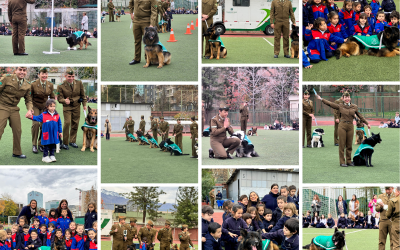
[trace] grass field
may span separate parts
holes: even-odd
[[[338,146],[334,146],[334,125],[330,126],[320,126],[325,132],[323,139],[325,147],[321,148],[303,148],[303,182],[306,183],[399,183],[400,174],[399,163],[399,141],[400,129],[379,129],[376,127],[371,127],[371,132],[378,133],[379,131],[383,143],[375,145],[375,150],[372,157],[372,163],[373,167],[368,168],[359,166],[357,167],[340,167],[338,152]],[[353,138],[352,157],[359,146],[354,144]],[[386,175],[382,175],[382,171],[390,174]],[[311,128],[315,129],[316,127]]]
[[[239,158],[235,157],[231,160],[218,160],[220,159],[209,158],[208,150],[210,149],[210,137],[202,137],[202,165],[299,165],[299,151],[298,146],[299,136],[298,131],[288,131],[266,130],[258,129],[258,136],[254,136],[248,137],[255,146],[255,150],[261,157],[243,158]]]
[[[283,45],[281,40],[281,51],[278,58],[274,58],[274,47],[264,40],[264,38],[268,40],[271,44],[274,44],[274,37],[268,37],[226,37],[222,36],[221,38],[224,44],[227,49],[227,57],[224,59],[222,58],[218,60],[214,59],[210,60],[202,57],[202,63],[222,64],[245,63],[259,63],[257,64],[266,63],[273,63],[298,64],[300,59],[289,59],[284,57],[283,50]]]
[[[339,231],[345,231],[345,236],[347,248],[351,250],[355,249],[370,250],[374,250],[378,249],[379,239],[379,230],[375,229],[342,229]],[[327,235],[333,235],[335,229],[304,228],[302,237],[303,241],[303,246],[311,243],[312,238],[321,235],[329,236]],[[388,236],[385,250],[390,250],[390,242]]]
[[[102,81],[198,81],[198,29],[192,31],[193,35],[185,35],[187,24],[192,21],[196,21],[197,15],[173,15],[172,26],[177,42],[167,42],[170,37],[170,33],[159,33],[160,41],[171,54],[171,64],[165,66],[161,69],[157,69],[157,65],[152,65],[148,68],[142,68],[145,64],[143,44],[142,45],[142,58],[140,64],[132,65],[128,65],[134,57],[135,51],[133,31],[130,27],[131,22],[130,15],[121,16],[121,22],[108,22],[108,16],[105,22],[101,24],[102,38],[102,56],[101,60],[102,64]]]
[[[77,50],[67,50],[68,45],[65,37],[53,37],[53,51],[62,52],[59,54],[49,55],[43,54],[43,51],[50,51],[50,37],[35,37],[31,36],[25,37],[25,52],[29,54],[28,56],[14,56],[12,48],[12,36],[0,36],[0,58],[6,59],[6,63],[10,64],[15,63],[31,64],[35,63],[46,64],[72,64],[76,63],[89,64],[89,63],[93,64],[97,63],[97,39],[90,37],[89,42],[93,45],[81,51]]]
[[[101,241],[101,249],[106,250],[111,249],[112,244],[111,241]],[[155,245],[154,249],[159,249],[159,245],[160,245],[159,243],[155,243]],[[194,248],[197,249],[198,249],[198,246],[194,244]],[[139,243],[137,242],[136,242],[137,244]]]
[[[13,139],[12,131],[10,126],[6,126],[0,142],[0,146],[2,149],[0,152],[0,159],[2,159],[1,165],[43,165],[47,163],[42,162],[43,153],[39,151],[38,155],[32,152],[32,140],[31,133],[32,121],[26,118],[25,115],[27,111],[22,99],[19,105],[20,111],[22,135],[21,138],[21,143],[22,153],[26,155],[27,159],[21,159],[12,157]],[[54,154],[58,162],[49,163],[48,166],[57,165],[97,165],[97,149],[93,154],[88,148],[85,152],[81,152],[83,137],[83,132],[79,127],[78,131],[76,144],[80,147],[76,148],[69,147],[69,150],[62,150],[58,153]],[[64,123],[63,118],[62,105],[57,103],[56,109],[60,115],[62,123]],[[84,125],[84,119],[83,108],[81,108],[81,113],[79,126]],[[86,104],[92,108],[97,108],[97,104]]]
[[[150,150],[149,146],[139,146],[137,142],[129,142],[125,141],[125,137],[113,137],[108,141],[102,138],[101,151],[101,166],[102,164],[101,179],[101,183],[196,183],[198,180],[198,160],[190,157],[191,155],[191,141],[189,136],[183,136],[183,153],[190,155],[176,156],[166,152],[161,152],[160,149],[152,148]],[[158,137],[159,142],[162,139]]]

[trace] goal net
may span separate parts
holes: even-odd
[[[17,220],[18,216],[8,216],[8,225],[10,226],[14,224],[17,224]]]
[[[319,195],[318,196],[320,200],[321,208],[319,213],[320,217],[321,215],[325,215],[326,218],[328,214],[331,214],[333,218],[337,218],[337,214],[336,203],[334,196],[334,191],[329,187],[326,187],[322,188],[317,188],[303,189],[303,197],[302,210],[305,215],[307,211],[312,211],[312,207],[311,207],[313,199],[315,195]]]

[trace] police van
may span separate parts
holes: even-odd
[[[225,12],[223,13],[222,6],[218,6],[217,13],[213,17],[213,23],[217,30],[222,34],[226,31],[263,31],[265,35],[273,35],[274,33],[273,29],[270,25],[270,12],[272,0],[224,0]],[[291,1],[297,25],[299,22],[299,1],[289,0]]]

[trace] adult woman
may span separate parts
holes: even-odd
[[[304,149],[304,144],[305,136],[307,132],[307,148],[311,148],[311,133],[312,123],[312,119],[314,119],[314,115],[313,102],[309,99],[310,95],[308,91],[309,90],[305,90],[303,94],[303,144],[302,144]]]
[[[319,197],[316,193],[316,195],[314,195],[313,200],[311,206],[313,215],[314,214],[315,214],[316,211],[318,216],[319,216],[319,214],[321,207],[321,202]]]
[[[260,202],[260,200],[258,194],[256,192],[252,191],[249,195],[249,203],[248,201],[247,209],[249,209],[251,207],[256,207]]]
[[[68,208],[68,203],[66,199],[63,199],[59,204],[58,208],[56,209],[56,213],[57,217],[60,217],[61,215],[61,210],[63,209],[67,209],[67,217],[69,217],[72,222],[73,220],[72,214],[71,212]]]
[[[349,207],[350,211],[349,215],[353,215],[351,216],[356,217],[358,215],[359,209],[359,201],[357,199],[356,195],[353,195],[351,201],[349,203]]]
[[[368,207],[369,207],[373,217],[375,217],[376,212],[377,213],[376,209],[377,201],[377,196],[378,195],[374,194],[368,205]]]
[[[275,183],[271,185],[271,188],[269,194],[265,195],[261,201],[265,204],[265,207],[272,210],[273,212],[278,207],[277,204],[277,198],[279,195],[279,188],[278,184]]]
[[[83,16],[81,24],[82,24],[82,31],[84,31],[86,33],[88,30],[88,18],[86,12],[83,12]]]
[[[345,213],[343,214],[347,215],[347,203],[343,198],[341,195],[339,195],[337,200],[336,203],[337,210],[337,214],[340,218],[341,213]]]
[[[358,110],[357,105],[351,103],[351,98],[349,93],[345,92],[343,95],[343,99],[344,103],[339,104],[325,100],[318,95],[316,95],[316,98],[321,100],[325,105],[329,106],[337,111],[340,118],[338,130],[339,136],[339,153],[340,165],[341,167],[354,166],[354,164],[351,157],[352,153],[352,144],[354,132],[354,128],[353,121],[356,115],[363,123],[367,125],[370,130],[370,126],[368,123]],[[345,160],[344,153],[346,151],[346,158]]]
[[[108,119],[106,119],[104,127],[105,127],[105,131],[104,132],[106,136],[106,140],[109,140],[110,138],[111,128],[111,124]]]
[[[37,201],[33,199],[30,202],[30,204],[22,208],[22,209],[18,216],[17,221],[18,222],[20,217],[23,216],[24,216],[28,219],[27,220],[29,224],[31,219],[32,218],[38,215],[37,208]]]

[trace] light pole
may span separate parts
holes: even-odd
[[[83,190],[79,189],[80,188],[76,188],[74,189],[79,191],[79,209],[78,216],[82,215],[81,214],[81,199],[82,201],[81,196]]]

